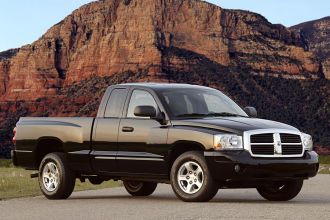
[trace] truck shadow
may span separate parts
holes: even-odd
[[[309,198],[305,200],[299,198],[295,200],[290,201],[278,202],[268,201],[261,198],[255,198],[251,199],[247,198],[235,198],[221,197],[219,196],[206,203],[200,203],[203,204],[228,203],[238,204],[242,203],[251,204],[284,204],[288,205],[297,204],[310,204],[321,205],[330,204],[330,198],[326,197],[314,198]],[[150,203],[159,201],[164,202],[173,202],[184,203],[173,195],[167,195],[164,194],[160,195],[154,195],[146,197],[133,197],[129,195],[111,195],[89,196],[75,196],[68,199],[69,200],[117,200],[135,202],[141,201],[146,202],[150,202]],[[186,204],[191,204],[190,202]]]

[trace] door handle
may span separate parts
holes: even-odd
[[[122,127],[122,131],[125,132],[133,132],[134,130],[134,128],[132,127]]]

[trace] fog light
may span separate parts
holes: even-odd
[[[240,168],[241,169],[239,165],[237,165],[239,164],[235,165],[234,169],[236,173],[240,172]]]

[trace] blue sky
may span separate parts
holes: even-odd
[[[252,11],[261,14],[268,19],[271,23],[279,23],[284,25],[288,27],[307,21],[313,20],[325,17],[330,15],[330,0],[207,0],[207,1],[218,5],[224,8],[241,9]]]
[[[0,52],[12,48],[19,47],[25,44],[31,43],[36,40],[52,26],[57,23],[76,9],[82,5],[92,1],[90,0],[31,0],[27,1],[19,0],[0,0]],[[208,1],[226,8],[240,9],[247,10],[259,13],[263,15],[272,23],[280,23],[289,26],[303,22],[316,19],[330,15],[330,0],[241,0],[208,0]]]

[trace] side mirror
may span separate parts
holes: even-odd
[[[161,125],[165,125],[167,123],[165,118],[165,114],[162,112],[157,113],[156,109],[152,106],[137,106],[134,110],[134,115],[140,117],[150,117],[150,118],[155,120],[159,122]]]
[[[257,117],[257,110],[253,107],[245,107],[244,110],[249,116],[254,118]]]
[[[140,117],[148,117],[152,118],[156,117],[156,109],[152,106],[137,106],[134,110],[134,115]]]

